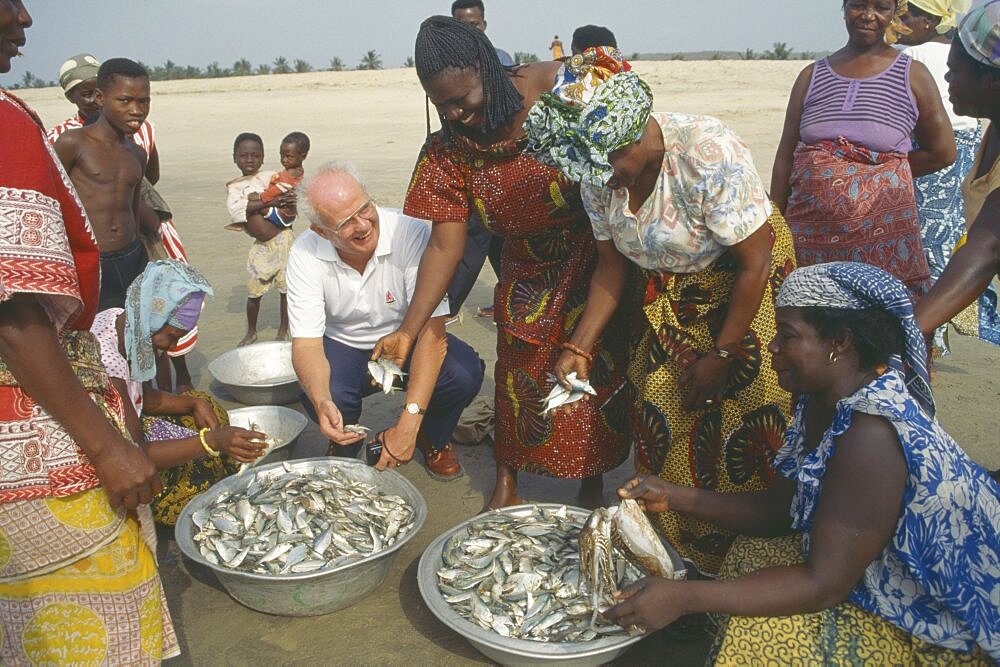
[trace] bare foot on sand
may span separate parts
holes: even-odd
[[[484,512],[505,507],[519,505],[525,502],[518,492],[516,471],[509,466],[497,462],[497,477],[495,487],[492,496],[480,511]]]
[[[247,332],[243,339],[239,342],[237,346],[241,347],[255,343],[257,339],[257,335],[256,330],[252,332]]]
[[[280,328],[275,337],[275,341],[285,341],[289,340],[288,334],[287,330],[280,330]]]

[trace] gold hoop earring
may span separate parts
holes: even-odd
[[[828,365],[832,365],[836,363],[838,359],[838,357],[835,351],[831,350],[829,354],[827,363]]]

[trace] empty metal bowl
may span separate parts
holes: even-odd
[[[291,361],[291,342],[273,341],[249,345],[231,350],[219,356],[208,365],[208,370],[216,380],[225,387],[235,400],[248,405],[281,405],[297,402],[300,391],[298,381]]]
[[[454,534],[464,530],[476,517],[472,517],[446,532],[431,542],[422,555],[418,567],[418,584],[422,597],[433,614],[444,624],[461,635],[477,650],[492,660],[503,665],[530,665],[593,666],[605,664],[619,656],[630,646],[641,640],[643,636],[623,636],[603,637],[589,642],[569,643],[548,643],[508,637],[484,629],[460,616],[444,599],[439,589],[437,573],[443,563],[441,556],[444,545]],[[499,510],[517,516],[529,516],[535,506],[552,510],[562,505],[538,502],[536,505],[521,505]],[[676,570],[675,578],[685,578],[684,562],[672,547],[665,543]],[[592,512],[581,508],[567,507],[568,513],[582,525]]]
[[[307,424],[309,419],[304,415],[292,409],[281,406],[251,406],[227,411],[231,425],[249,429],[253,428],[266,434],[276,442],[275,448],[265,457],[258,462],[257,466],[288,459],[291,454],[292,447]]]
[[[387,549],[356,562],[334,568],[299,574],[269,575],[238,571],[208,562],[201,554],[193,538],[197,530],[192,519],[194,512],[211,505],[223,491],[237,492],[245,489],[254,475],[231,476],[222,480],[189,502],[181,512],[175,528],[175,538],[179,547],[187,558],[214,571],[220,582],[234,599],[252,609],[266,613],[285,616],[315,616],[330,613],[350,606],[375,588],[383,581],[396,554],[420,530],[427,516],[427,506],[420,493],[406,478],[391,469],[381,472],[359,461],[328,457],[320,457],[260,466],[256,471],[260,473],[283,466],[299,474],[321,474],[325,470],[337,468],[349,478],[373,484],[381,491],[403,497],[414,511],[414,526],[409,532]]]

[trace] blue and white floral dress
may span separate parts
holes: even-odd
[[[838,404],[832,424],[815,450],[805,448],[803,418],[808,397],[801,398],[786,436],[786,443],[775,458],[775,470],[798,485],[791,506],[793,529],[803,532],[806,556],[809,548],[809,538],[827,466],[836,449],[836,439],[850,429],[855,411],[883,417],[896,429],[909,471],[904,492],[901,515],[893,537],[880,556],[868,565],[861,581],[849,596],[849,601],[926,642],[960,651],[969,651],[978,645],[996,661],[1000,661],[1000,486],[961,450],[935,419],[929,418],[907,392],[901,374],[891,369]]]

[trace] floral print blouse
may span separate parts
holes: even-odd
[[[836,449],[836,439],[850,428],[855,411],[883,417],[895,428],[908,468],[901,512],[894,534],[880,556],[869,564],[862,578],[849,597],[850,601],[921,639],[953,650],[968,651],[977,643],[995,660],[1000,661],[1000,615],[997,610],[1000,597],[1000,486],[959,448],[937,421],[928,417],[907,391],[901,374],[891,369],[839,403],[832,423],[815,449],[805,449],[803,419],[808,397],[801,398],[786,434],[785,444],[775,457],[775,470],[798,485],[791,506],[792,527],[807,534],[804,543],[808,552],[808,537],[819,502],[826,468]]]
[[[643,268],[658,272],[693,273],[706,269],[725,252],[726,248],[745,240],[765,223],[772,210],[770,201],[748,148],[734,132],[717,119],[706,116],[655,112],[651,114],[662,130],[665,148],[662,170],[652,193],[633,216],[629,209],[629,194],[626,188],[614,189],[581,184],[581,195],[597,240],[612,240],[621,253]]]

